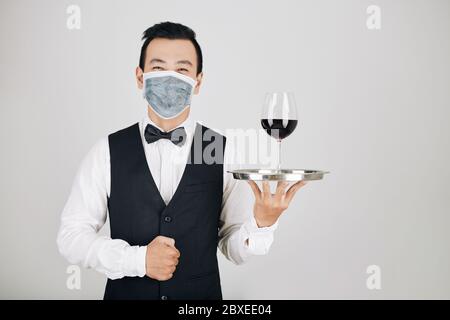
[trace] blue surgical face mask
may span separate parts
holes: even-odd
[[[157,71],[155,72],[148,72],[143,74],[143,95],[152,109],[161,117],[165,119],[174,118],[183,112],[186,108],[190,106],[192,95],[197,82],[190,77],[174,71]]]

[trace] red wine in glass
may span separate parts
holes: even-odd
[[[287,119],[288,120],[279,119],[261,119],[262,126],[266,131],[269,135],[278,140],[282,140],[291,134],[295,129],[299,120]]]
[[[275,92],[267,93],[265,99],[261,115],[261,124],[262,126],[270,136],[277,140],[279,149],[278,160],[278,170],[281,170],[281,141],[290,135],[295,129],[298,123],[296,106],[294,96],[292,92],[283,92]]]

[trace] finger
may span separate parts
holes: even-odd
[[[261,196],[261,192],[258,186],[254,181],[250,180],[247,181],[251,188],[254,194],[256,199],[259,199]]]
[[[165,259],[164,260],[164,265],[169,267],[171,268],[175,268],[178,263],[178,259],[172,258],[167,258]]]
[[[169,275],[161,277],[160,279],[162,279],[159,281],[166,281],[172,278],[173,276],[173,274],[169,274]]]
[[[180,257],[180,253],[179,250],[174,247],[167,247],[167,251],[166,251],[169,256],[173,257],[178,258]]]
[[[297,191],[307,183],[306,181],[302,180],[300,180],[291,186],[286,193],[285,201],[289,204],[292,199]]]
[[[176,269],[175,266],[171,265],[169,265],[166,269],[165,267],[165,272],[168,274],[172,274],[174,273]]]
[[[280,198],[284,195],[286,187],[288,186],[289,182],[285,181],[278,181],[277,184],[275,195],[278,199],[282,199]]]
[[[270,186],[268,181],[263,181],[262,184],[263,193],[262,194],[263,197],[271,197],[271,195]]]
[[[163,236],[159,236],[158,238],[159,238],[160,243],[166,244],[166,245],[174,248],[175,246],[175,240],[172,238],[167,237]]]
[[[307,181],[303,180],[299,180],[301,181],[298,181],[292,185],[291,186],[286,193],[287,193],[291,190],[299,188],[305,185],[306,185]]]

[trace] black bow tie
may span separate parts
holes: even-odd
[[[186,131],[184,127],[179,127],[173,130],[168,132],[164,132],[160,130],[151,124],[147,124],[145,131],[145,138],[148,144],[156,141],[160,139],[167,139],[176,145],[181,147],[184,143],[186,139]]]

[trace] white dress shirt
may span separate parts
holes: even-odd
[[[100,236],[98,233],[107,220],[107,198],[110,193],[110,158],[108,138],[107,136],[98,141],[86,155],[77,171],[69,196],[61,216],[61,223],[57,238],[57,242],[60,253],[71,263],[94,269],[104,274],[111,279],[136,276],[143,277],[146,273],[146,246],[132,246],[122,239],[112,239],[108,236]],[[227,157],[225,155],[222,210],[220,215],[219,248],[225,257],[236,264],[242,264],[252,255],[261,255],[267,253],[273,241],[273,233],[279,222],[269,227],[258,228],[253,212],[254,195],[245,181],[235,180],[228,171]],[[181,147],[164,138],[150,144],[145,141],[145,127],[149,123],[157,127],[146,114],[139,123],[140,132],[148,166],[158,189],[163,199],[167,204],[176,191],[186,165],[196,123],[190,117],[180,125],[186,128],[187,140]],[[233,146],[227,141],[225,153],[233,151]]]

